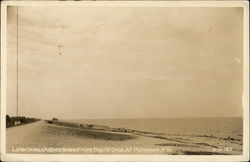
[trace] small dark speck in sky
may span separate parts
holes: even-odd
[[[62,54],[63,45],[58,45],[59,55],[63,55]]]

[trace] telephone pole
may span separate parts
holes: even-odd
[[[18,21],[18,7],[15,8],[17,8],[16,15],[16,21],[17,19],[16,24],[16,31],[17,35],[16,40],[17,41],[16,45],[17,45],[16,49],[17,53],[16,62],[16,95],[17,99],[16,104],[17,109],[16,107],[16,113],[18,117],[19,113],[18,115],[19,111],[18,109],[19,109],[18,105],[19,107],[18,89],[18,78],[19,80],[18,76],[19,78],[18,73],[18,62],[19,64],[18,55],[19,50],[18,47],[19,47],[18,44],[18,35],[19,37],[18,33],[19,35],[18,30],[18,24],[19,26]]]

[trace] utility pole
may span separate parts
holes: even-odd
[[[19,102],[18,98],[19,100],[18,96],[19,92],[18,94],[18,85],[19,87],[18,82],[19,77],[18,74],[18,64],[19,64],[18,60],[19,62],[18,57],[18,51],[19,53],[18,44],[18,35],[19,37],[18,33],[19,35],[18,30],[18,24],[19,26],[18,21],[18,7],[16,7],[17,11],[16,12],[16,31],[17,35],[16,40],[17,41],[16,45],[17,45],[16,49],[17,53],[16,62],[16,97],[17,101],[16,102],[16,108],[17,106],[16,111],[17,117],[19,114],[19,109],[18,111],[19,107]]]

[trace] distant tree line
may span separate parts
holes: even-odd
[[[11,127],[16,125],[20,125],[34,122],[41,120],[36,118],[31,118],[23,116],[15,116],[11,117],[8,115],[6,115],[6,128]]]

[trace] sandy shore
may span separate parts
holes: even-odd
[[[129,132],[116,132],[107,127],[107,130],[83,129],[76,127],[54,124],[50,124],[45,121],[41,121],[33,123],[5,129],[7,133],[6,136],[7,152],[12,153],[62,153],[95,154],[103,153],[104,154],[169,154],[173,155],[178,154],[197,155],[201,154],[203,155],[238,154],[242,153],[240,141],[231,141],[220,139],[213,139],[213,137],[182,137],[184,138],[176,137],[167,137],[163,135],[159,135],[147,133]],[[220,143],[220,148],[216,144]]]

